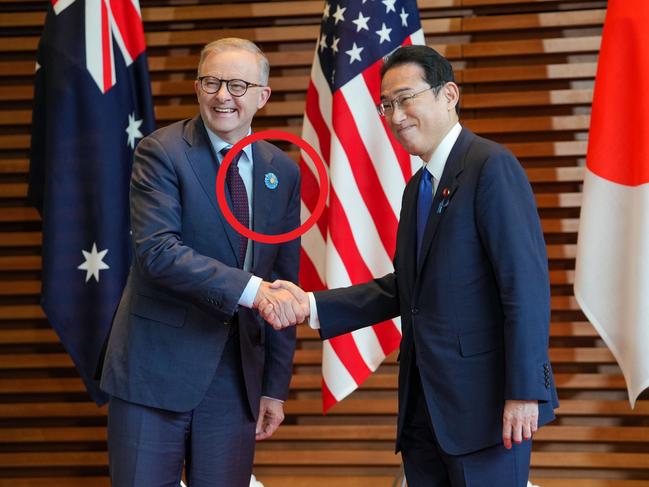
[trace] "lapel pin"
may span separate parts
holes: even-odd
[[[279,182],[277,177],[274,173],[270,172],[266,174],[265,173],[264,182],[267,188],[273,190],[277,188]]]
[[[437,209],[436,213],[441,214],[445,210],[449,203],[450,199],[450,193],[451,195],[449,188],[445,187],[447,188],[443,188],[442,193],[441,193],[443,198],[440,202]]]

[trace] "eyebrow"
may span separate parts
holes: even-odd
[[[415,89],[410,87],[405,87],[399,89],[394,92],[394,96],[397,96],[403,92],[412,91]],[[381,94],[380,98],[381,100],[388,99],[388,96],[384,94]]]

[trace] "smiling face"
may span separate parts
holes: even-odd
[[[222,83],[218,92],[214,94],[208,94],[203,91],[198,80],[195,80],[195,89],[202,118],[207,127],[222,139],[233,145],[247,135],[253,118],[256,112],[266,104],[271,92],[270,87],[249,87],[246,93],[240,97],[232,96],[228,91],[225,83]],[[257,84],[267,84],[261,78],[261,69],[259,57],[254,53],[244,49],[232,48],[221,51],[213,51],[208,54],[199,68],[199,76],[211,76],[221,79],[238,79]]]
[[[455,109],[459,99],[459,90],[456,84],[452,82],[446,82],[436,95],[436,89],[424,91],[411,100],[407,107],[398,107],[390,114],[386,114],[386,122],[398,140],[408,153],[419,156],[425,161],[429,161],[438,145],[459,119]],[[384,74],[381,84],[381,101],[390,101],[399,96],[408,95],[424,90],[430,86],[425,79],[424,71],[419,65],[412,63],[405,63],[391,68]]]

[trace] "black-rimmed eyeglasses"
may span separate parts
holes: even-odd
[[[233,96],[238,97],[244,96],[249,87],[266,87],[263,85],[249,82],[239,79],[221,79],[211,76],[200,76],[198,80],[203,91],[208,94],[215,94],[220,90],[222,83],[226,84],[227,91]]]
[[[377,106],[378,113],[383,117],[392,115],[392,114],[396,108],[406,109],[413,104],[416,97],[429,90],[435,90],[435,95],[437,95],[443,85],[425,88],[417,92],[409,94],[403,94],[396,97],[391,100],[382,100]]]

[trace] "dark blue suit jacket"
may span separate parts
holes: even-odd
[[[523,169],[513,155],[501,146],[463,129],[448,158],[425,231],[420,262],[416,263],[416,205],[421,170],[416,173],[407,185],[403,196],[393,273],[365,284],[315,294],[323,338],[328,338],[399,315],[402,320],[399,381],[398,451],[410,384],[410,369],[417,365],[435,433],[442,448],[451,455],[464,454],[502,442],[502,414],[505,400],[539,400],[540,425],[554,419],[553,409],[558,405],[548,354],[550,310],[550,293],[546,249],[533,194]],[[444,190],[448,189],[447,206],[438,213]]]
[[[130,193],[131,221],[135,255],[125,289],[114,319],[102,373],[101,387],[110,394],[131,402],[178,412],[192,410],[201,401],[216,371],[234,316],[238,311],[238,329],[246,391],[252,415],[257,418],[261,394],[282,400],[287,398],[295,346],[295,330],[276,332],[253,311],[238,307],[237,303],[252,273],[239,269],[237,234],[226,221],[217,204],[215,186],[218,163],[201,118],[197,116],[156,131],[139,143],[135,154]],[[280,150],[271,144],[262,141],[253,144],[253,230],[264,233],[276,234],[292,230],[300,225],[300,178],[298,166]],[[296,240],[280,245],[253,244],[253,273],[265,280],[282,279],[297,281],[300,242]],[[263,177],[271,171],[280,181],[276,189],[266,188]]]

